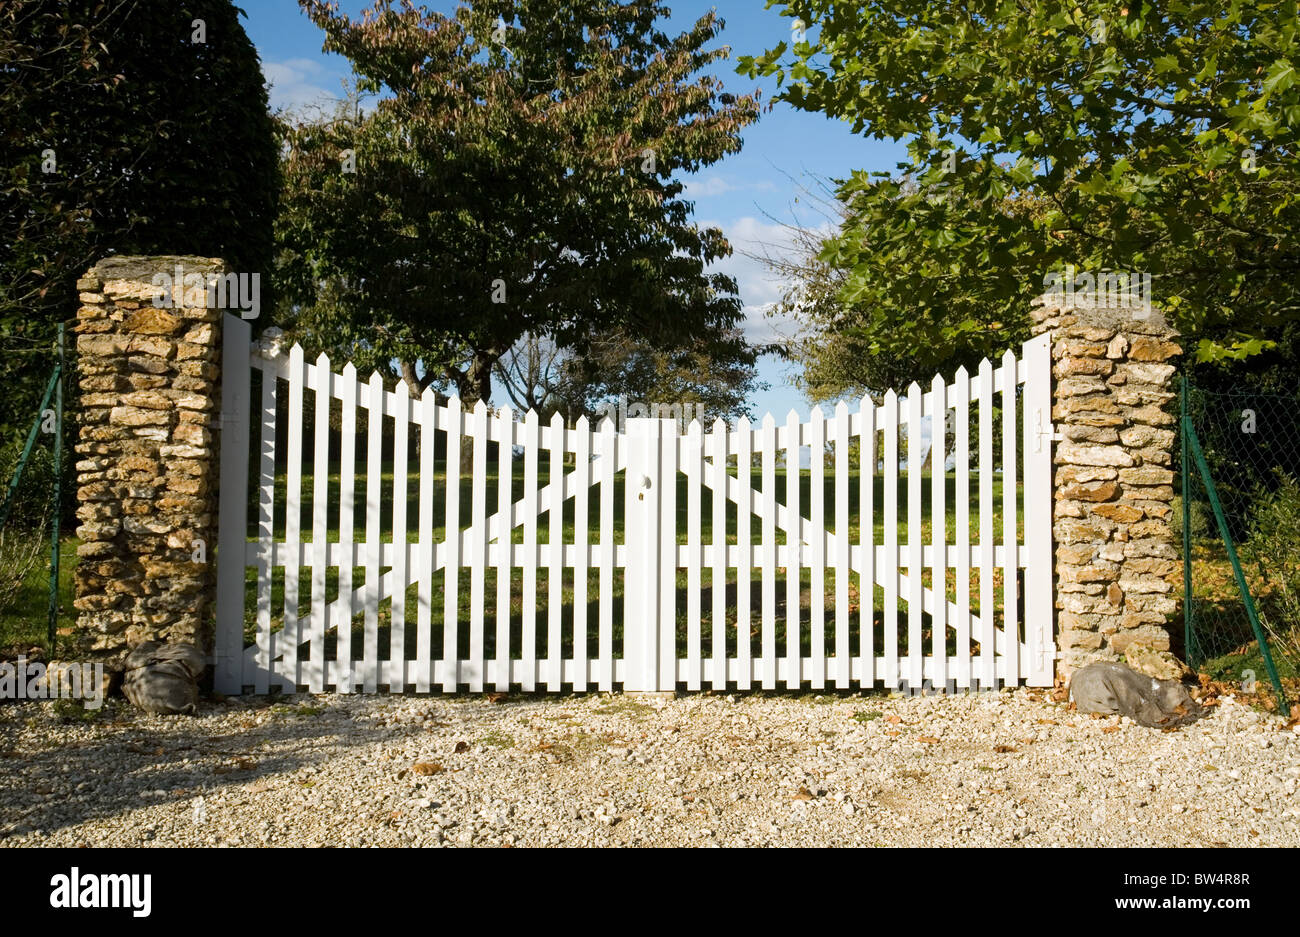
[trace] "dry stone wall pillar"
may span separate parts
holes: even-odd
[[[190,643],[209,651],[215,579],[210,561],[216,541],[216,444],[213,419],[218,410],[222,310],[211,305],[204,283],[227,271],[222,260],[187,256],[119,257],[103,259],[78,282],[77,365],[80,393],[77,479],[79,562],[75,577],[75,645],[80,655],[118,665],[130,649],[146,641]]]
[[[1123,658],[1138,669],[1160,677],[1177,676],[1184,668],[1171,656],[1167,622],[1178,610],[1182,570],[1172,533],[1173,451],[1178,438],[1173,414],[1175,359],[1182,351],[1177,334],[1158,311],[1099,306],[1058,295],[1047,295],[1034,304],[1035,334],[1051,332],[1053,363],[1053,418],[1057,431],[1054,488],[1055,589],[1060,651],[1059,673],[1065,676],[1089,660]]]

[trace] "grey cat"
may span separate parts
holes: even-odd
[[[1069,688],[1069,694],[1079,712],[1115,714],[1129,717],[1142,726],[1164,728],[1188,724],[1203,715],[1203,709],[1176,680],[1161,680],[1141,674],[1119,663],[1098,660],[1082,668],[1073,675]]]
[[[134,649],[126,659],[122,689],[125,696],[135,705],[152,714],[193,714],[197,708],[198,692],[196,681],[205,668],[203,656],[195,646],[184,644],[163,644],[159,642],[147,642]]]

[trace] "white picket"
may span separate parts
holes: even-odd
[[[552,417],[550,428],[550,471],[548,484],[549,504],[545,506],[549,516],[549,542],[547,546],[548,596],[547,690],[560,691],[562,680],[562,620],[563,602],[562,597],[564,540],[563,535],[565,426],[562,415],[557,412]]]
[[[254,678],[252,682],[255,694],[264,695],[269,691],[272,655],[271,606],[275,540],[274,529],[274,511],[276,447],[277,370],[272,367],[264,367],[262,371],[260,455],[259,468],[259,522],[256,615],[257,630]]]
[[[488,406],[481,398],[475,405],[471,422],[471,435],[473,439],[473,456],[471,490],[471,520],[472,540],[468,547],[471,585],[470,604],[470,642],[468,683],[471,692],[483,692],[486,665],[484,650],[484,607],[486,603],[485,586],[486,571],[488,564],[488,539],[486,477],[489,444],[488,425]]]
[[[368,414],[366,494],[365,586],[364,591],[363,681],[365,693],[377,692],[378,680],[378,609],[380,598],[380,577],[382,545],[380,528],[382,465],[382,429],[384,409],[384,390],[381,376],[374,371],[367,386],[366,403]]]
[[[751,474],[753,443],[752,430],[748,418],[742,416],[737,426],[737,531],[738,551],[737,574],[737,687],[742,690],[749,690],[752,680],[751,637],[752,625],[751,592],[753,557],[751,524],[752,508],[752,478]]]
[[[947,687],[947,582],[946,479],[946,447],[945,433],[947,413],[946,384],[942,376],[936,375],[932,381],[931,438],[931,528],[932,572],[931,587],[935,596],[932,613],[933,685],[937,687]]]
[[[801,683],[801,591],[802,543],[799,520],[801,516],[800,496],[801,474],[801,421],[793,409],[787,414],[786,431],[786,503],[789,519],[787,526],[786,631],[786,653],[787,663],[786,684],[787,688],[797,688]]]
[[[410,400],[408,386],[404,380],[398,380],[393,397],[394,432],[392,552],[391,575],[392,579],[390,637],[388,683],[390,691],[399,692],[405,688],[405,660],[407,557],[408,528],[407,519],[407,493],[408,443],[410,419]]]
[[[289,419],[287,447],[285,542],[290,560],[285,566],[284,583],[284,608],[283,625],[277,650],[280,656],[279,673],[286,688],[295,689],[301,682],[301,664],[298,660],[302,637],[299,609],[300,599],[299,586],[301,559],[302,427],[305,372],[303,348],[295,343],[290,352],[288,376],[289,384]]]
[[[445,566],[442,663],[443,667],[442,685],[444,693],[455,693],[459,684],[459,571],[461,563],[460,485],[462,436],[463,430],[461,401],[456,397],[450,397],[445,408],[445,508]]]
[[[494,684],[498,691],[507,691],[511,683],[511,586],[513,570],[513,526],[512,522],[514,441],[514,415],[507,407],[497,413],[499,453],[498,462],[498,512],[502,519],[497,545],[496,648]]]
[[[419,564],[419,579],[417,589],[417,645],[416,690],[420,693],[430,693],[434,679],[434,658],[432,648],[432,600],[435,563],[435,545],[433,539],[434,482],[437,427],[437,413],[436,392],[430,387],[425,388],[420,403],[420,466],[418,522]]]
[[[763,417],[761,438],[762,478],[762,533],[760,547],[762,571],[762,685],[764,689],[776,689],[777,653],[775,623],[777,543],[775,534],[776,502],[775,462],[776,456],[776,424],[770,412]]]
[[[330,387],[331,373],[328,356],[322,351],[315,363],[314,449],[312,467],[313,489],[311,568],[310,643],[307,681],[310,692],[320,693],[325,691],[324,643],[329,624],[325,599],[328,541],[327,513],[329,504],[328,491],[329,470],[328,466],[330,414]]]
[[[684,445],[684,458],[686,471],[688,532],[686,549],[687,575],[687,657],[686,680],[687,690],[700,690],[702,677],[701,644],[701,567],[703,547],[701,529],[702,498],[701,493],[705,462],[702,428],[698,420],[692,420],[688,427]],[[726,496],[718,488],[716,479],[712,479],[713,500],[716,505]]]
[[[997,687],[994,622],[994,568],[995,556],[994,533],[992,408],[993,404],[993,374],[991,362],[986,358],[981,361],[978,371],[979,427],[978,433],[979,457],[980,584],[980,598],[979,635],[980,655],[979,678],[981,691]]]
[[[710,439],[712,458],[713,495],[712,504],[712,577],[711,598],[712,650],[711,687],[716,690],[724,689],[727,683],[726,670],[727,659],[726,644],[726,588],[728,575],[727,550],[727,538],[728,440],[728,430],[724,421],[719,418],[714,422]]]
[[[1024,433],[1023,478],[1023,540],[1026,553],[1024,611],[1029,659],[1021,669],[1029,686],[1051,686],[1054,681],[1055,646],[1052,635],[1053,604],[1052,529],[1052,495],[1051,356],[1050,335],[1044,334],[1024,343],[1022,360],[1025,370],[1022,406]]]
[[[824,689],[826,676],[825,647],[825,585],[824,581],[825,547],[824,474],[826,432],[824,416],[820,406],[814,406],[809,427],[810,477],[810,525],[813,534],[809,553],[810,581],[810,639],[811,657],[807,676],[813,689]]]
[[[600,425],[600,472],[599,621],[597,685],[602,692],[612,691],[614,680],[613,621],[613,578],[615,563],[615,503],[616,447],[618,438],[613,419],[606,417]]]
[[[836,406],[831,429],[835,454],[834,485],[835,537],[834,542],[835,594],[835,650],[834,681],[837,689],[847,689],[851,683],[849,595],[850,573],[849,494],[849,411],[846,403],[841,399]]]
[[[1014,353],[1008,349],[1002,360],[1003,459],[1002,463],[1004,548],[1003,600],[1004,612],[1004,648],[1003,659],[1008,682],[1018,682],[1019,673],[1018,576],[1017,489],[1017,431],[1016,414],[1017,362]]]
[[[971,681],[970,547],[970,475],[969,428],[970,406],[970,377],[964,366],[957,370],[953,391],[955,442],[954,452],[955,468],[955,560],[956,566],[955,599],[959,612],[954,624],[957,659],[955,671],[956,686],[969,689]]]
[[[522,670],[521,687],[524,692],[535,691],[538,670],[536,652],[536,575],[538,563],[537,525],[538,505],[538,460],[540,445],[540,428],[538,414],[530,408],[525,418],[523,439],[524,475],[522,567],[522,603],[521,618],[522,640]]]
[[[859,637],[862,666],[859,679],[865,687],[875,683],[876,663],[874,628],[874,610],[876,579],[876,549],[874,527],[874,482],[876,470],[876,408],[869,396],[863,395],[860,408],[860,459],[859,546],[861,565],[859,576]]]
[[[908,389],[907,428],[908,443],[907,526],[908,608],[908,644],[907,667],[909,687],[915,689],[922,686],[924,651],[922,629],[923,594],[922,589],[922,560],[924,540],[922,526],[922,466],[921,441],[922,395],[919,383],[913,382]]]
[[[340,610],[333,613],[336,635],[336,687],[342,693],[352,693],[356,685],[352,661],[352,624],[351,597],[353,588],[354,548],[356,448],[356,416],[358,389],[355,366],[349,361],[345,366],[339,380],[341,406],[339,531],[338,536],[340,560],[338,578],[338,595],[343,602]]]
[[[900,671],[898,631],[899,568],[898,521],[898,479],[899,467],[898,444],[899,408],[896,393],[891,388],[884,396],[881,418],[883,437],[884,478],[883,505],[884,510],[883,531],[883,616],[882,627],[884,656],[881,677],[886,687],[893,689],[899,687]]]
[[[574,519],[575,540],[574,544],[573,615],[573,640],[575,671],[572,683],[574,692],[583,692],[586,688],[588,677],[587,623],[589,550],[589,487],[591,483],[591,451],[592,437],[588,418],[584,415],[578,419],[575,426]]]

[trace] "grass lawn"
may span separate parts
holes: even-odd
[[[37,646],[44,647],[47,639],[49,592],[48,532],[46,533],[47,553],[44,561],[36,564],[26,577],[13,603],[0,612],[0,653],[15,654]],[[64,632],[72,624],[73,608],[73,574],[77,560],[77,548],[81,541],[74,536],[64,536],[60,543],[59,599],[61,612],[57,624]]]

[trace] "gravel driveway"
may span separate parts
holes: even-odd
[[[1019,690],[955,697],[694,695],[666,701],[613,695],[548,698],[294,696],[206,703],[197,717],[148,717],[112,700],[94,723],[63,722],[50,704],[0,705],[0,845],[948,845],[1300,846],[1300,733],[1227,697],[1202,722],[1168,733],[1072,712],[1040,691]]]

